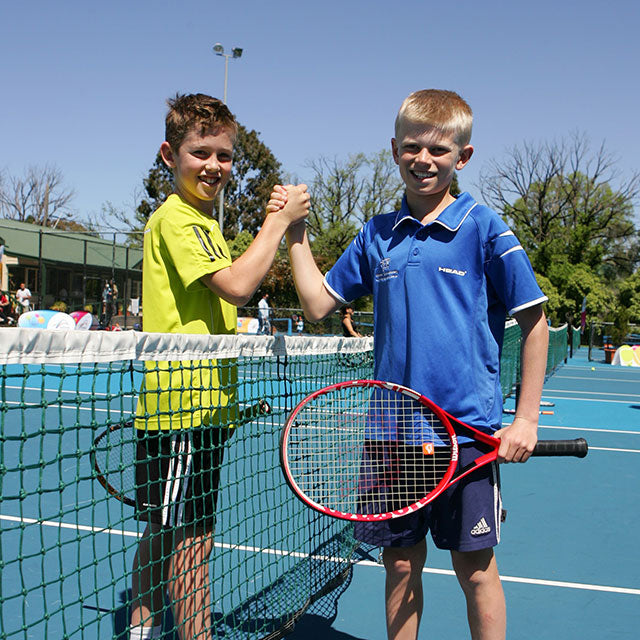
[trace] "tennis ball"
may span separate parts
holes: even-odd
[[[595,371],[595,367],[591,367],[591,370],[594,371]]]

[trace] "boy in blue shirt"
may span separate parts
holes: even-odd
[[[548,330],[541,304],[547,299],[538,286],[526,253],[497,213],[477,203],[467,192],[455,197],[449,191],[454,172],[465,167],[474,152],[470,142],[473,113],[465,101],[452,91],[424,90],[413,93],[403,102],[396,120],[392,151],[406,189],[400,211],[374,217],[368,222],[325,277],[317,270],[302,222],[287,229],[287,240],[297,291],[307,319],[316,322],[357,297],[374,294],[375,377],[414,388],[463,421],[500,438],[499,461],[526,462],[536,444],[539,407],[547,356]],[[506,608],[493,548],[499,542],[501,508],[498,469],[496,463],[467,477],[432,503],[411,515],[383,522],[356,524],[357,538],[382,547],[386,578],[385,593],[388,637],[395,640],[416,639],[422,611],[422,570],[426,557],[426,535],[429,530],[436,545],[451,552],[453,566],[466,598],[469,624],[473,640],[504,639],[506,632]],[[499,365],[506,315],[514,315],[522,330],[522,385],[517,411],[512,425],[501,429],[502,411]],[[474,445],[468,441],[461,445],[460,464],[478,456]],[[279,198],[285,204],[289,194],[282,187]]]

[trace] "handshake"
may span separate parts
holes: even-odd
[[[274,215],[283,216],[288,226],[294,225],[305,220],[309,213],[310,203],[310,196],[307,190],[307,185],[303,184],[297,185],[276,185],[273,189],[266,210],[268,215]]]

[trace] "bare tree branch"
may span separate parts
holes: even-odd
[[[65,187],[62,174],[59,169],[51,166],[39,167],[33,166],[28,168],[23,177],[10,176],[5,184],[0,182],[0,213],[6,218],[33,223],[44,226],[53,226],[61,219],[71,220],[72,212],[70,205],[74,195],[73,190]]]

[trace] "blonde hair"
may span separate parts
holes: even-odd
[[[237,134],[237,123],[234,116],[222,101],[205,94],[199,94],[178,95],[167,101],[169,108],[165,121],[165,139],[174,151],[178,150],[184,139],[190,131],[197,130],[202,136],[209,130],[219,126],[227,128],[235,135]]]
[[[395,121],[395,134],[398,138],[401,124],[406,122],[431,126],[453,136],[460,147],[470,144],[473,118],[472,111],[467,102],[456,93],[452,91],[433,89],[414,91],[402,103]]]

